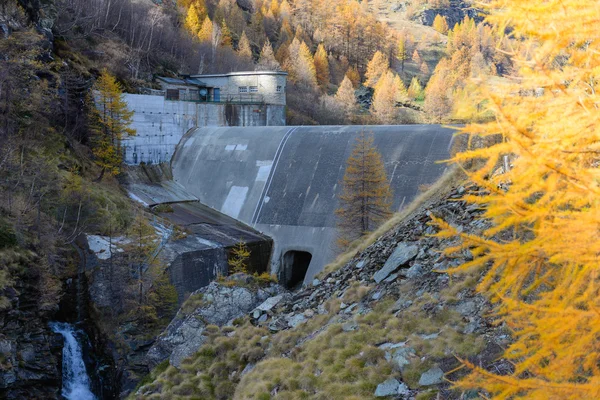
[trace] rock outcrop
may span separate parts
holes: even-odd
[[[149,351],[147,357],[150,365],[156,365],[167,358],[172,366],[179,366],[182,360],[192,355],[203,345],[206,340],[205,330],[211,325],[219,327],[232,324],[233,320],[244,317],[263,302],[261,309],[270,310],[268,303],[263,303],[276,295],[279,299],[283,298],[283,290],[280,286],[273,284],[266,287],[260,287],[252,276],[241,274],[235,274],[225,279],[222,283],[214,282],[205,287],[193,292],[172,321]]]

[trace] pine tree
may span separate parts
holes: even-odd
[[[338,219],[337,225],[339,238],[338,243],[341,247],[345,247],[353,241],[374,230],[392,215],[390,210],[392,196],[381,155],[374,146],[373,136],[362,132],[356,140],[352,153],[348,159],[345,173],[342,184],[342,193],[339,197],[340,207],[336,212]]]
[[[413,77],[413,78],[410,85],[408,89],[408,97],[413,100],[420,101],[424,100],[424,92],[422,86],[417,77]]]
[[[198,34],[198,39],[202,42],[209,42],[212,40],[213,30],[213,24],[209,17],[207,16],[206,16],[203,22],[200,30]]]
[[[476,289],[494,303],[497,323],[508,327],[511,339],[502,356],[512,365],[509,371],[487,370],[485,366],[463,361],[473,372],[457,384],[463,390],[476,389],[493,399],[600,399],[600,299],[598,283],[600,244],[600,189],[598,177],[598,145],[600,141],[600,115],[597,111],[599,97],[597,76],[600,69],[600,42],[597,35],[600,10],[596,0],[570,0],[558,1],[536,0],[492,0],[486,4],[490,13],[486,21],[503,32],[509,25],[512,37],[514,70],[500,86],[492,80],[479,81],[469,96],[473,108],[485,101],[494,118],[490,122],[468,125],[461,132],[486,138],[501,136],[493,145],[471,149],[456,156],[453,160],[460,165],[471,165],[469,176],[479,190],[463,198],[484,212],[479,218],[488,228],[471,235],[459,232],[449,224],[438,220],[443,230],[439,236],[450,238],[455,245],[446,252],[469,250],[474,259],[446,272],[452,275],[465,272],[482,278]],[[497,173],[506,156],[509,168]],[[544,89],[536,95],[520,94]],[[453,241],[458,235],[463,243]]]
[[[419,69],[421,73],[425,76],[429,75],[430,71],[428,66],[426,62],[422,62]]]
[[[91,107],[91,116],[93,132],[92,141],[95,161],[101,168],[101,174],[97,180],[101,180],[106,171],[116,176],[120,171],[122,159],[121,141],[127,136],[134,136],[136,131],[129,127],[133,117],[133,112],[129,111],[126,103],[122,98],[122,89],[116,78],[104,69],[94,86],[94,94],[95,106]]]
[[[230,29],[228,27],[225,21],[225,19],[223,19],[221,25],[221,40],[220,45],[223,47],[232,47],[233,41]]]
[[[258,70],[276,71],[280,69],[280,64],[275,58],[271,44],[269,40],[267,39],[264,44],[259,57],[259,61],[257,67]]]
[[[330,74],[328,58],[327,53],[323,45],[324,44],[319,44],[316,52],[314,58],[314,64],[316,73],[316,77],[318,85],[325,91],[330,81]]]
[[[245,30],[242,34],[238,43],[238,47],[237,52],[240,57],[245,61],[250,63],[253,59],[253,55],[251,46],[247,36],[246,35]]]
[[[355,90],[351,81],[347,74],[340,85],[336,93],[335,98],[338,103],[342,106],[346,113],[347,118],[351,118],[357,108],[356,98],[355,94]]]
[[[433,24],[433,28],[437,31],[442,34],[447,34],[449,29],[448,24],[445,17],[442,16],[438,14],[435,18]]]
[[[377,83],[379,79],[389,68],[389,62],[386,56],[380,51],[376,51],[373,57],[367,66],[367,70],[365,74],[366,81],[365,86],[374,88]]]
[[[228,264],[232,273],[248,273],[249,260],[251,253],[244,241],[240,240],[236,245],[230,252],[231,255],[228,260]]]
[[[397,107],[396,109],[397,95],[394,80],[394,75],[390,70],[380,77],[380,78],[375,87],[371,108],[373,113],[381,124],[391,124],[395,122],[398,114]]]

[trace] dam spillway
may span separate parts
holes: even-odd
[[[171,161],[174,180],[199,199],[204,204],[248,224],[273,238],[274,246],[271,261],[271,272],[277,274],[284,285],[293,286],[303,281],[308,282],[341,250],[336,248],[336,210],[346,163],[357,137],[362,131],[373,134],[375,145],[381,153],[393,194],[393,211],[399,211],[413,200],[422,186],[432,184],[443,174],[447,166],[438,162],[449,158],[455,130],[437,125],[407,125],[403,126],[332,126],[210,127],[192,129],[182,138]]]

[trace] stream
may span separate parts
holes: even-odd
[[[90,386],[90,379],[87,373],[83,358],[82,347],[77,338],[77,334],[81,337],[83,333],[76,330],[74,326],[68,323],[58,322],[53,322],[49,324],[53,332],[57,333],[63,336],[64,340],[63,356],[62,361],[62,395],[68,400],[96,400],[96,396],[92,392]]]

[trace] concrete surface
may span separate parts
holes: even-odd
[[[279,105],[251,104],[200,103],[185,101],[175,101],[165,100],[164,96],[150,95],[124,94],[122,98],[126,101],[129,110],[134,112],[131,128],[136,129],[136,136],[126,138],[123,142],[125,164],[136,165],[142,162],[156,164],[163,162],[169,162],[177,145],[185,133],[196,127],[217,126],[260,126],[285,125],[285,106]]]
[[[231,127],[199,128],[187,133],[177,148],[171,163],[174,180],[204,204],[249,224],[274,239],[274,248],[271,263],[272,273],[279,274],[283,257],[287,251],[307,251],[313,255],[304,283],[309,282],[336,254],[335,210],[338,206],[337,198],[348,158],[357,136],[363,131],[373,133],[376,145],[381,153],[394,195],[393,210],[397,211],[409,204],[419,191],[419,186],[434,183],[445,172],[446,166],[435,162],[448,158],[454,131],[437,125],[412,125],[408,126],[377,126]]]

